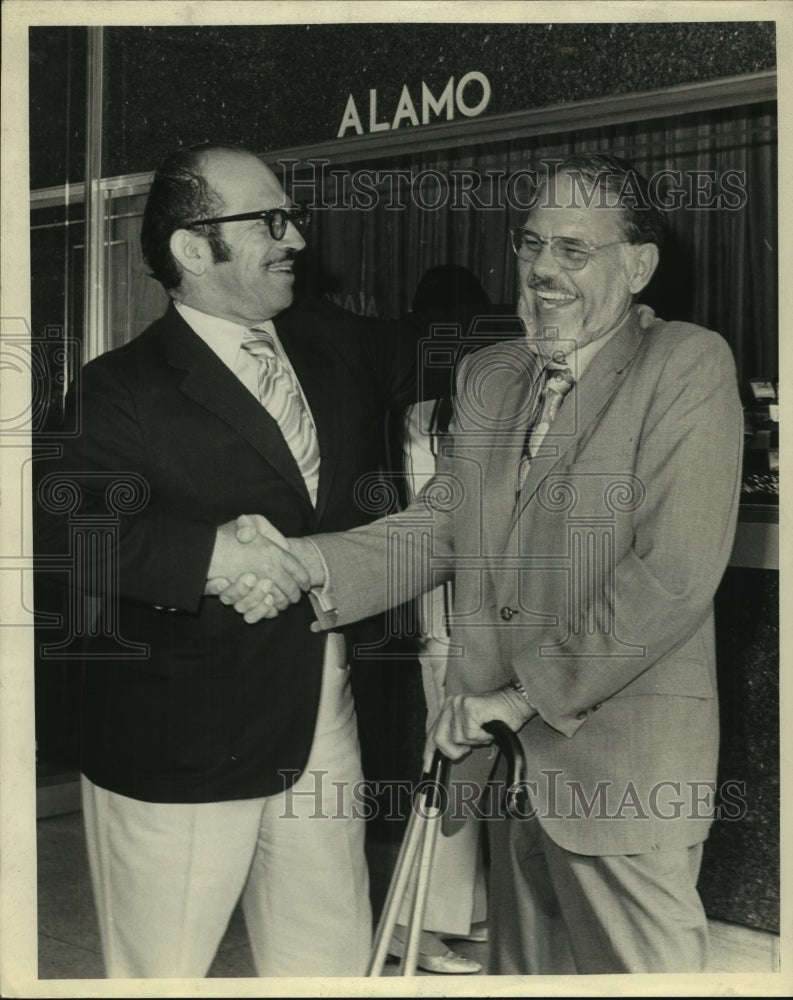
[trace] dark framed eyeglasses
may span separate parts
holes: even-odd
[[[310,222],[311,216],[310,210],[304,206],[294,206],[289,208],[277,208],[254,211],[232,215],[198,220],[188,224],[185,228],[193,228],[201,226],[228,222],[261,220],[267,223],[271,237],[278,242],[284,237],[288,223],[291,222],[301,234],[305,232]]]
[[[621,240],[595,246],[577,238],[557,236],[546,238],[530,230],[519,227],[510,229],[512,248],[519,259],[533,262],[540,254],[544,245],[550,246],[552,255],[563,268],[569,270],[579,270],[586,266],[594,252],[607,247],[631,242],[627,240]]]

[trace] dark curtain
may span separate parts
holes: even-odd
[[[311,288],[356,311],[391,317],[407,310],[423,272],[433,265],[446,263],[467,266],[478,276],[493,303],[510,304],[515,300],[514,259],[507,242],[507,227],[522,221],[521,212],[510,207],[503,194],[504,178],[539,166],[541,161],[584,150],[608,150],[632,162],[647,177],[662,171],[680,171],[683,194],[677,197],[663,185],[658,189],[668,203],[669,238],[659,271],[643,296],[663,318],[687,320],[720,331],[733,349],[742,386],[753,376],[778,380],[777,319],[777,176],[776,103],[770,103],[599,128],[553,136],[523,137],[506,142],[459,147],[401,159],[395,157],[334,168],[338,175],[320,191],[318,184],[296,192],[298,198],[314,190],[329,207],[315,211],[306,266]],[[460,206],[460,176],[479,177],[478,206]],[[365,182],[372,207],[350,207],[352,175]],[[512,201],[525,199],[528,188],[517,183]],[[346,199],[340,195],[342,174],[347,184]],[[375,186],[372,182],[376,171],[383,175]],[[406,175],[397,185],[396,171]]]
[[[358,313],[393,317],[408,310],[422,274],[436,264],[458,264],[476,273],[492,303],[510,305],[515,301],[515,270],[506,230],[523,220],[521,212],[508,206],[503,193],[504,179],[538,166],[543,159],[560,158],[578,150],[610,150],[635,164],[647,177],[669,169],[682,173],[685,203],[668,211],[669,235],[658,273],[643,296],[663,318],[688,320],[719,331],[733,348],[742,388],[751,377],[778,380],[778,257],[776,103],[769,103],[547,136],[528,136],[506,142],[459,147],[407,158],[394,157],[333,168],[338,176],[296,190],[296,199],[335,206],[314,210],[303,267],[304,285]],[[144,196],[114,199],[111,235],[107,248],[109,347],[125,342],[162,311],[165,300],[157,284],[144,277],[137,241]],[[350,208],[349,183],[363,171],[386,173],[380,184],[366,187],[372,208]],[[455,206],[463,175],[479,179],[478,207]],[[702,207],[691,206],[691,186],[698,176],[703,186]],[[526,198],[526,183],[516,185],[515,197]],[[396,184],[395,171],[402,171],[405,179]]]

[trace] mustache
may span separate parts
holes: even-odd
[[[560,292],[568,292],[569,289],[557,283],[553,278],[547,277],[542,277],[533,276],[526,283],[529,288],[537,291]]]

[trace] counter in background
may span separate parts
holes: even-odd
[[[779,881],[780,859],[779,803],[780,760],[779,755],[779,527],[778,506],[771,504],[742,504],[731,560],[716,596],[716,631],[721,719],[720,788],[727,782],[742,782],[746,814],[736,820],[718,819],[705,846],[699,889],[709,917],[779,934]]]
[[[735,567],[775,570],[779,569],[779,510],[777,504],[741,504],[735,539],[729,565]]]

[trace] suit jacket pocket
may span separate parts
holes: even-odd
[[[712,667],[703,659],[690,658],[680,651],[659,661],[616,694],[615,697],[643,696],[648,694],[669,695],[709,699],[715,697],[715,677]]]
[[[226,675],[234,673],[240,634],[248,627],[233,609],[221,604],[217,599],[205,599],[199,614],[139,604],[124,603],[120,617],[121,633],[124,639],[146,644],[150,654],[142,659],[129,660],[126,664],[130,669],[140,672],[168,676],[187,675]]]
[[[594,450],[584,445],[577,454],[565,456],[564,463],[559,471],[573,473],[577,471],[597,471],[616,474],[633,472],[636,462],[636,456],[633,450],[622,448],[616,449],[612,447],[607,450],[600,449]]]

